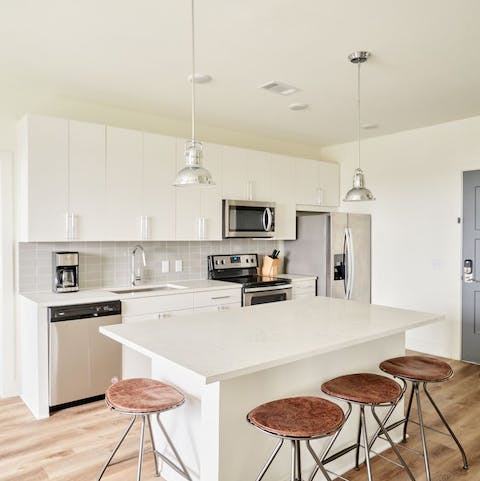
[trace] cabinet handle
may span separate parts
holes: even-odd
[[[228,306],[224,305],[218,305],[217,308],[218,311],[223,311],[228,310]]]
[[[198,217],[198,239],[201,240],[205,240],[206,236],[206,220],[204,217],[200,217],[199,219]]]
[[[254,182],[252,181],[247,181],[246,186],[246,199],[251,201],[252,199],[253,201],[253,186]]]
[[[142,216],[140,217],[140,221],[141,239],[144,240],[148,240],[149,238],[149,216]]]
[[[227,299],[231,297],[230,295],[225,295],[227,296],[223,296],[211,297],[212,300]]]
[[[70,241],[75,239],[76,237],[76,216],[72,213],[67,212],[66,215],[66,240]]]
[[[324,195],[324,191],[322,188],[318,188],[316,189],[317,195],[317,204],[319,205],[323,205],[324,199],[323,200]]]
[[[170,314],[165,312],[161,312],[163,313],[158,313],[157,317],[159,318],[157,319],[164,319],[170,317]]]

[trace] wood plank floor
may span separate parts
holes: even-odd
[[[61,411],[46,420],[36,421],[18,398],[0,400],[0,481],[94,481],[101,466],[121,433],[128,423],[128,417],[111,413],[102,401]],[[480,481],[480,366],[454,361],[450,361],[456,372],[455,378],[448,382],[432,386],[430,390],[466,449],[471,469],[467,471],[462,470],[461,459],[456,447],[450,439],[434,432],[428,432],[433,481]],[[138,447],[138,424],[136,429],[131,432],[118,454],[120,462],[109,468],[103,479],[107,481],[127,481],[136,479],[136,455]],[[407,480],[405,474],[394,466],[378,458],[372,461],[375,481]],[[425,481],[423,458],[406,451],[405,456],[417,480]],[[153,460],[149,443],[144,462],[143,481],[160,480],[153,475]],[[428,425],[441,429],[441,423],[435,416],[433,408],[425,403],[425,420]],[[420,447],[420,441],[415,425],[411,425],[409,447]],[[366,471],[363,466],[360,471],[348,473],[347,477],[352,481],[366,481]]]

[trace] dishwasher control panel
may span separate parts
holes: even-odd
[[[107,302],[73,305],[57,307],[49,307],[50,317],[50,322],[57,322],[62,321],[95,317],[118,315],[121,314],[121,301],[107,301]]]

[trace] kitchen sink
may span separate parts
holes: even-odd
[[[150,292],[159,292],[169,290],[181,289],[185,289],[186,287],[178,285],[170,284],[165,285],[150,287],[126,288],[113,290],[109,290],[109,292],[117,294],[130,294]]]

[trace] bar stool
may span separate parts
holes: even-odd
[[[317,468],[321,471],[327,481],[332,481],[330,476],[310,444],[310,440],[334,436],[330,441],[329,446],[334,442],[350,413],[351,409],[345,414],[337,404],[319,397],[301,396],[281,399],[263,404],[250,411],[247,416],[247,421],[260,430],[279,439],[274,451],[262,469],[255,481],[261,481],[280,450],[285,440],[291,440],[291,481],[302,481],[301,468],[301,459],[300,442],[305,441],[307,448],[314,460]]]
[[[349,406],[356,403],[360,409],[360,419],[356,443],[327,458],[330,448],[326,450],[321,459],[322,463],[326,464],[356,449],[356,469],[359,465],[359,449],[361,445],[361,440],[363,436],[363,447],[365,451],[365,461],[367,468],[368,481],[373,481],[370,457],[373,443],[381,432],[384,436],[399,460],[399,464],[383,456],[386,460],[403,468],[411,481],[415,481],[414,476],[388,433],[383,420],[381,420],[375,410],[378,407],[390,407],[384,419],[388,419],[406,390],[406,382],[403,387],[391,379],[381,375],[366,373],[361,373],[337,377],[324,383],[321,387],[323,392],[333,397],[347,402]],[[378,427],[377,431],[370,441],[367,432],[365,410],[369,406]],[[315,467],[308,481],[313,480],[319,470]]]
[[[428,452],[425,432],[425,428],[432,429],[424,425],[422,408],[420,394],[420,384],[422,384],[426,395],[457,446],[461,454],[463,462],[463,469],[468,470],[468,462],[464,449],[427,389],[427,383],[434,383],[443,382],[452,378],[454,374],[453,370],[449,364],[438,359],[426,356],[404,356],[386,360],[381,363],[379,367],[383,371],[395,377],[412,383],[412,387],[407,407],[407,412],[404,420],[403,441],[405,444],[407,440],[407,430],[414,394],[416,398],[418,417],[418,423],[421,436],[426,475],[427,481],[431,480]]]
[[[137,419],[141,417],[141,427],[137,474],[137,481],[141,479],[144,446],[145,424],[148,423],[155,464],[156,476],[160,476],[158,464],[158,458],[160,458],[179,474],[189,481],[192,481],[190,476],[177,451],[160,420],[160,414],[169,410],[175,409],[183,404],[185,400],[184,395],[172,386],[155,380],[142,378],[133,378],[120,381],[112,385],[107,389],[105,398],[107,406],[118,413],[131,415],[132,419],[114,449],[98,476],[97,481],[100,481],[108,466]],[[156,450],[150,416],[155,416],[158,424],[179,465],[179,466],[164,455]]]

